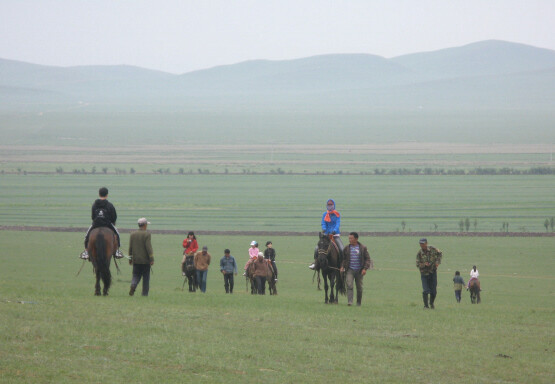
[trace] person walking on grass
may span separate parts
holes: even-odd
[[[203,246],[202,251],[195,254],[194,259],[194,263],[197,275],[197,282],[200,288],[201,292],[205,293],[206,291],[207,274],[211,259],[210,255],[207,251],[207,246]]]
[[[268,263],[264,258],[263,252],[260,252],[257,258],[253,263],[254,269],[253,275],[255,279],[258,295],[265,295],[265,289],[267,277],[269,273],[269,267]]]
[[[224,285],[226,293],[232,294],[234,285],[234,275],[237,275],[237,267],[236,262],[233,256],[231,256],[229,249],[224,249],[224,257],[221,258],[220,263],[220,270],[223,275],[224,279]]]
[[[357,298],[357,306],[361,306],[361,303],[363,291],[363,280],[367,270],[371,268],[371,261],[367,247],[358,241],[359,235],[355,232],[351,232],[349,235],[349,244],[343,250],[344,257],[340,271],[341,273],[345,273],[346,279],[348,304],[350,307],[353,303],[353,298],[354,294],[353,283],[356,282]]]
[[[91,210],[91,215],[92,223],[86,233],[84,244],[85,250],[81,253],[79,257],[85,260],[89,260],[89,255],[87,250],[88,246],[89,236],[92,229],[100,227],[107,227],[112,230],[117,238],[118,248],[114,256],[117,258],[122,258],[124,256],[120,249],[120,235],[115,225],[117,218],[117,213],[114,205],[107,200],[109,190],[105,187],[101,187],[99,190],[99,197],[93,204]]]
[[[465,284],[463,279],[460,275],[460,271],[456,271],[453,279],[455,295],[457,303],[461,303],[461,293],[462,289]]]
[[[421,275],[421,280],[423,291],[422,295],[424,304],[424,309],[435,308],[434,303],[437,293],[437,270],[441,262],[443,256],[441,251],[433,246],[428,246],[427,238],[423,238],[419,240],[420,248],[416,257],[416,266],[419,270]],[[428,304],[428,295],[430,296],[429,305]]]
[[[142,278],[142,296],[148,296],[149,291],[150,271],[151,267],[154,263],[153,250],[151,243],[151,233],[146,229],[150,223],[146,218],[140,218],[138,221],[138,230],[131,233],[129,243],[129,264],[133,266],[132,279],[129,294],[132,297],[138,285]]]

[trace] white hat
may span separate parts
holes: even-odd
[[[150,224],[150,222],[148,222],[146,218],[143,217],[143,218],[138,219],[138,223],[139,225]]]
[[[259,244],[257,242],[253,240],[250,245],[253,246]]]
[[[265,255],[261,252],[259,252],[258,255],[259,257],[263,257]]]

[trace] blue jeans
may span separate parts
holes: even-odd
[[[196,270],[197,276],[197,282],[200,288],[201,292],[206,292],[207,271],[208,270],[202,271]]]
[[[436,290],[437,286],[437,271],[434,271],[434,272],[427,275],[421,274],[421,278],[423,291],[424,294],[430,294],[435,297],[437,292]]]

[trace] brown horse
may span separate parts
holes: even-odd
[[[100,281],[102,278],[103,284],[103,295],[107,297],[111,282],[110,262],[117,249],[117,240],[113,231],[106,227],[99,227],[91,230],[89,240],[88,247],[89,259],[93,266],[94,271],[96,275],[95,294],[96,296],[100,296],[101,292],[100,287]]]
[[[185,261],[182,265],[182,271],[185,275],[185,277],[188,282],[189,292],[196,292],[197,288],[198,288],[198,284],[196,276],[196,270],[194,266],[194,253],[185,256]]]
[[[344,278],[343,280],[340,271],[341,266],[340,253],[336,243],[332,240],[330,236],[320,233],[317,249],[317,263],[319,267],[318,272],[318,289],[320,289],[320,270],[324,279],[325,299],[325,303],[337,304],[339,292],[344,295],[346,294]],[[328,280],[329,278],[331,291],[329,298],[328,297]]]
[[[263,260],[268,263],[268,273],[266,277],[266,282],[267,280],[270,295],[277,295],[277,290],[275,278],[275,273],[269,260]],[[247,282],[250,282],[251,288],[251,294],[255,295],[258,294],[258,290],[256,282],[256,279],[254,275],[254,262],[251,262],[247,270],[247,274],[246,276]]]
[[[473,304],[478,303],[478,305],[481,301],[480,292],[481,290],[480,285],[480,281],[477,279],[472,279],[469,283],[469,287],[471,302]]]

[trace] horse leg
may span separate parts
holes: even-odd
[[[100,275],[99,271],[96,271],[96,277],[95,292],[95,296],[99,296],[101,295],[100,282]]]
[[[334,296],[335,282],[334,276],[332,273],[329,277],[330,281],[330,302],[331,304],[335,303],[335,294]]]
[[[325,303],[327,304],[329,303],[328,294],[328,287],[327,274],[323,273],[324,279],[325,298]]]

